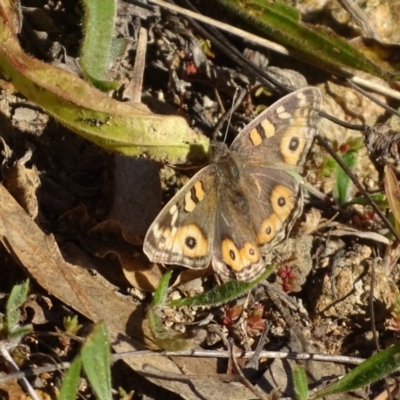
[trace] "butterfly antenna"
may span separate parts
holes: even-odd
[[[222,126],[226,121],[228,122],[226,131],[224,137],[223,142],[225,142],[227,137],[228,131],[231,121],[233,113],[235,112],[238,107],[242,102],[247,92],[246,90],[238,87],[236,87],[235,92],[233,96],[231,109],[223,114],[216,125],[213,135],[213,139],[216,140],[217,135],[220,130]]]
[[[226,128],[225,133],[223,140],[224,144],[226,141],[226,140],[230,124],[231,124],[232,116],[235,108],[236,104],[238,104],[237,100],[239,93],[239,88],[237,87],[236,86],[232,101],[232,106],[229,112],[229,115]]]

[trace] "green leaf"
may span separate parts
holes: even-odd
[[[400,191],[399,184],[397,180],[396,176],[392,169],[389,165],[386,165],[384,169],[384,174],[385,176],[384,181],[384,185],[387,198],[389,204],[395,220],[396,230],[400,233]]]
[[[353,183],[349,177],[341,167],[337,164],[335,169],[334,184],[334,197],[338,204],[341,206],[350,201],[352,194]],[[344,164],[351,170],[353,170],[357,162],[357,152],[352,150],[345,153],[341,158]]]
[[[385,193],[373,193],[369,195],[373,201],[378,206],[380,210],[385,211],[389,206],[387,199],[387,197]],[[370,205],[370,204],[369,200],[364,197],[354,197],[354,198],[347,202],[346,205],[358,204],[363,205]]]
[[[11,330],[8,333],[8,340],[13,343],[17,343],[21,341],[23,337],[31,332],[32,332],[32,325],[26,325],[22,327],[15,327]]]
[[[92,84],[101,90],[106,91],[114,89],[119,86],[119,82],[105,81],[106,74],[115,57],[119,56],[126,46],[126,43],[124,39],[113,38],[116,12],[116,0],[85,0],[82,2],[84,9],[84,19],[83,23],[84,31],[84,37],[81,50],[81,56],[80,63],[85,76]]]
[[[60,400],[76,400],[77,396],[80,374],[82,362],[81,363],[81,359],[78,355],[73,361],[70,366],[64,377],[63,381],[60,387],[58,398]]]
[[[365,147],[364,138],[360,137],[353,137],[355,138],[351,138],[347,139],[346,144],[348,148],[348,151],[357,151],[362,149]]]
[[[109,400],[112,398],[111,393],[111,381],[110,358],[110,354],[109,341],[106,326],[104,321],[100,321],[95,326],[93,330],[86,340],[81,350],[82,365],[95,394],[98,399],[103,400]]]
[[[281,43],[297,50],[308,62],[334,72],[336,71],[350,68],[367,72],[380,77],[388,82],[395,78],[394,74],[386,70],[372,61],[360,51],[349,44],[347,40],[341,38],[333,32],[320,26],[311,26],[301,23],[299,12],[294,8],[278,0],[273,1],[257,0],[216,0],[222,5],[254,27],[259,31]]]
[[[119,102],[109,97],[74,75],[28,56],[21,50],[12,21],[18,20],[13,1],[9,0],[1,0],[0,5],[0,74],[14,85],[16,90],[32,102],[36,103],[60,123],[72,131],[104,148],[130,156],[143,155],[170,163],[183,163],[190,159],[191,161],[204,159],[209,152],[209,139],[201,136],[189,128],[184,118],[175,116],[164,116],[152,114],[145,106],[141,105]]]
[[[308,385],[306,372],[304,367],[303,366],[299,366],[294,368],[293,373],[294,390],[295,392],[296,400],[307,400],[308,398]]]
[[[20,307],[24,304],[27,299],[28,292],[29,288],[29,278],[24,283],[14,286],[8,298],[6,306],[6,315],[7,327],[10,334],[15,328],[19,328],[19,323],[21,315],[20,311]]]
[[[259,277],[255,280],[251,282],[245,282],[234,280],[226,283],[194,297],[173,300],[167,303],[167,306],[171,307],[194,306],[208,306],[206,307],[216,306],[228,302],[246,294],[262,281],[266,279],[271,274],[275,268],[275,266],[271,266]]]
[[[152,306],[155,307],[164,306],[168,291],[169,282],[172,275],[172,270],[168,270],[162,277],[155,293],[152,302]]]
[[[382,351],[374,355],[364,362],[355,368],[336,383],[315,393],[312,399],[324,397],[329,395],[351,391],[365,386],[378,380],[383,378],[400,367],[400,344],[399,344]]]

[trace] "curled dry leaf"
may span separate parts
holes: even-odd
[[[43,306],[38,303],[37,300],[30,300],[25,303],[23,307],[25,311],[30,308],[32,315],[33,313],[32,323],[40,325],[40,324],[44,324],[48,322],[48,320],[45,315],[43,308]]]
[[[327,233],[327,235],[332,236],[339,237],[352,236],[360,238],[374,241],[378,243],[387,244],[391,243],[388,238],[378,233],[369,231],[365,232],[366,231],[361,231],[345,225],[336,222],[332,222],[323,226],[326,228],[330,228]]]
[[[4,185],[7,189],[30,216],[33,219],[37,217],[39,209],[36,191],[40,185],[40,182],[37,170],[35,166],[31,168],[26,167],[26,163],[30,161],[33,152],[29,149],[21,159],[17,160],[13,160],[13,156],[12,151],[4,140],[0,138],[4,148],[4,156],[5,156],[2,167],[2,172]]]
[[[124,235],[124,231],[119,221],[109,220],[101,223],[92,228],[88,234],[81,236],[80,241],[86,250],[97,257],[105,257],[111,254],[117,257],[125,277],[132,286],[142,291],[149,292],[154,292],[158,285],[162,275],[162,269],[156,264],[151,264],[141,252],[139,248],[135,249],[132,245],[133,237]]]
[[[320,224],[321,218],[321,211],[314,208],[313,207],[310,211],[305,214],[305,220],[301,225],[299,229],[300,233],[300,234],[304,234],[309,235],[316,231],[319,224]]]

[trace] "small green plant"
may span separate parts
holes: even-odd
[[[81,370],[83,369],[96,396],[100,400],[108,400],[112,399],[111,390],[110,348],[107,330],[104,320],[96,324],[91,332],[86,339],[81,349],[80,354],[76,357],[65,375],[58,398],[61,400],[74,400],[77,394]]]
[[[75,315],[71,317],[69,316],[63,318],[63,325],[66,333],[72,335],[76,335],[82,327],[82,325],[78,324],[78,317],[79,316]]]
[[[18,344],[24,336],[32,331],[32,326],[30,325],[21,326],[20,324],[21,316],[20,307],[26,302],[29,288],[29,280],[26,280],[24,283],[14,286],[8,298],[6,306],[6,311],[4,316],[0,316],[0,340],[7,340],[14,346]]]
[[[333,190],[333,196],[336,203],[342,207],[349,204],[352,200],[353,184],[351,180],[346,173],[337,163],[332,157],[329,157],[324,160],[321,170],[321,174],[324,176],[332,175],[334,183]],[[356,167],[358,156],[358,151],[364,146],[362,138],[351,138],[343,144],[334,143],[333,147],[344,164],[352,171]]]
[[[234,280],[218,286],[213,289],[193,297],[174,300],[166,302],[168,290],[168,286],[171,275],[171,270],[164,274],[156,291],[152,302],[147,313],[147,318],[156,343],[162,349],[173,351],[193,348],[196,337],[190,338],[183,334],[166,329],[159,314],[162,307],[202,306],[207,307],[217,306],[228,302],[246,294],[258,284],[269,276],[275,267],[269,267],[262,275],[252,282],[246,282]],[[257,331],[263,328],[264,322],[256,311],[251,320],[252,326]],[[227,317],[226,323],[230,323]]]

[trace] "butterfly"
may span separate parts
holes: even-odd
[[[304,196],[300,180],[296,175],[301,173],[314,138],[317,133],[317,124],[322,95],[318,88],[306,87],[288,94],[270,106],[246,126],[237,136],[229,148],[223,142],[212,148],[212,163],[195,174],[165,206],[148,229],[142,249],[152,262],[180,265],[192,269],[204,269],[211,263],[216,273],[227,279],[234,278],[241,281],[252,281],[265,270],[264,256],[270,253],[277,244],[287,238],[295,222],[303,210]]]

